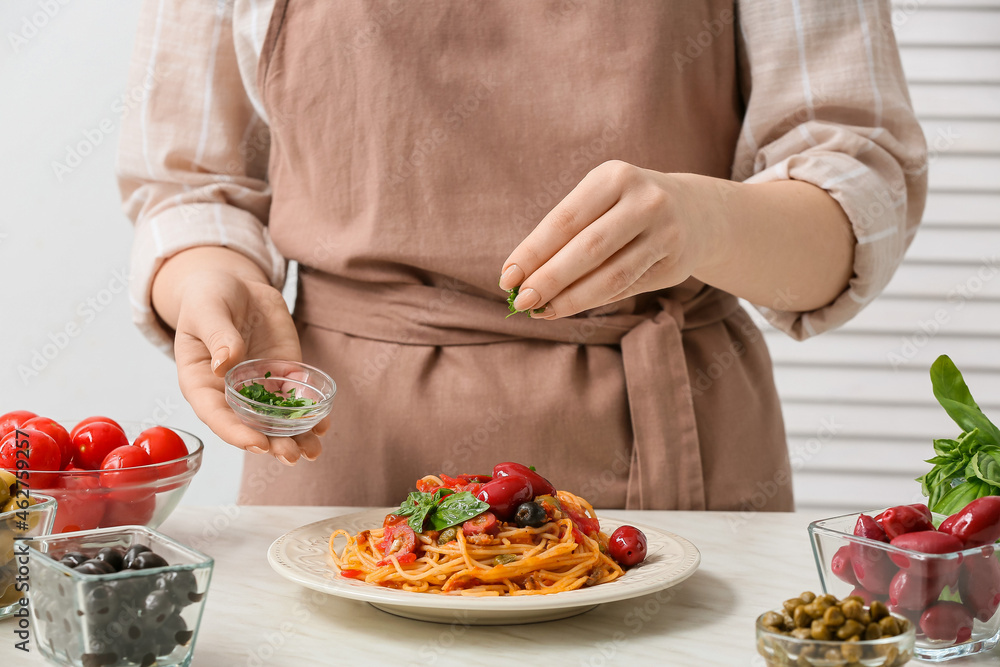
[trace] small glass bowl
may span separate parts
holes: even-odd
[[[915,634],[912,622],[906,631],[895,636],[857,642],[827,641],[804,639],[774,633],[766,629],[762,621],[766,614],[762,614],[756,621],[756,641],[758,653],[764,658],[767,667],[841,667],[861,665],[867,667],[897,667],[906,663],[913,657]],[[900,616],[896,617],[900,620],[906,620]]]
[[[1000,642],[1000,610],[996,596],[1000,594],[1000,544],[941,554],[927,554],[892,546],[890,544],[852,535],[860,513],[853,513],[812,522],[808,528],[823,591],[841,598],[851,594],[860,595],[867,600],[877,599],[888,604],[888,590],[897,575],[907,573],[907,607],[890,605],[891,610],[908,618],[916,629],[915,658],[932,662],[939,662],[990,651]],[[921,615],[932,605],[967,608],[973,620],[971,636],[945,640],[931,640],[920,629]],[[863,559],[861,569],[867,589],[857,582],[856,566],[850,561],[844,569],[837,567],[855,554]],[[886,509],[877,509],[863,513],[873,518]],[[947,517],[934,514],[933,521],[936,527]],[[905,595],[902,580],[899,596]]]
[[[37,502],[23,510],[18,509],[0,513],[0,620],[14,615],[21,603],[24,590],[18,590],[16,579],[19,566],[25,564],[17,558],[23,555],[15,541],[19,539],[35,537],[50,534],[56,514],[57,505],[54,499],[45,495],[32,493],[29,497]]]
[[[228,372],[225,379],[225,390],[227,402],[246,425],[268,436],[291,436],[306,433],[330,413],[337,388],[331,377],[317,368],[298,362],[269,359],[256,359],[242,362]],[[267,391],[287,397],[292,389],[296,398],[304,398],[312,401],[311,405],[300,407],[279,407],[247,398],[238,390],[255,383],[262,385]]]
[[[201,465],[204,446],[198,437],[177,428],[168,427],[182,439],[188,451],[186,456],[167,462],[129,468],[127,474],[115,475],[114,487],[106,488],[101,486],[101,472],[92,470],[52,471],[31,472],[46,482],[40,486],[31,486],[32,496],[36,491],[55,498],[59,504],[52,532],[58,533],[97,529],[125,525],[144,525],[151,528],[157,528],[176,507]],[[130,443],[152,424],[141,422],[118,421]],[[59,422],[69,431],[77,422]]]
[[[153,530],[138,525],[39,537],[28,541],[29,603],[33,641],[43,655],[54,664],[74,667],[156,665],[160,667],[188,666],[191,661],[213,569],[213,559]],[[90,556],[105,547],[117,546],[125,549],[136,544],[144,545],[167,560],[169,566],[101,575],[82,574],[54,560],[69,552],[80,552]],[[161,607],[151,615],[144,602],[149,594],[159,588],[168,591],[166,608]]]

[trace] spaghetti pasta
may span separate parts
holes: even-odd
[[[623,570],[608,554],[608,537],[599,531],[593,509],[587,501],[566,491],[557,491],[553,500],[545,505],[547,521],[537,527],[520,527],[516,523],[498,522],[493,532],[467,535],[460,525],[453,538],[442,543],[440,531],[430,530],[415,534],[415,543],[400,557],[397,550],[400,545],[397,527],[406,524],[390,522],[400,518],[390,514],[386,525],[352,535],[343,530],[334,531],[329,542],[331,557],[341,575],[362,580],[367,583],[415,592],[471,596],[534,595],[562,592],[613,581],[623,575]],[[418,489],[445,485],[439,477],[427,476],[418,483]],[[340,539],[347,540],[339,550],[335,543]]]

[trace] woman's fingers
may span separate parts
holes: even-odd
[[[637,288],[635,294],[645,290],[640,287],[647,283],[643,278],[650,267],[661,258],[649,245],[645,235],[640,234],[598,267],[556,294],[548,303],[543,314],[535,316],[544,319],[564,317],[620,300],[626,297],[620,296],[634,286]],[[547,265],[538,273],[547,269]],[[647,289],[656,289],[653,285]]]
[[[211,361],[210,366],[213,372],[221,376],[243,359],[246,349],[246,343],[234,324],[232,311],[228,301],[233,301],[218,295],[205,295],[194,303],[184,305],[178,325],[178,333],[184,332],[200,340],[208,351]]]
[[[517,287],[585,228],[612,208],[619,199],[621,192],[621,180],[617,177],[625,163],[604,163],[590,172],[569,194],[546,215],[538,225],[511,254],[502,266],[500,288],[508,290]],[[534,298],[529,292],[530,287],[520,291],[515,307],[526,309],[544,303],[536,298],[532,305],[521,306]]]

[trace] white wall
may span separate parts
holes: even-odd
[[[69,420],[95,413],[139,421],[153,419],[192,431],[207,440],[205,463],[184,501],[196,504],[233,502],[241,457],[202,426],[179,394],[172,363],[147,344],[129,323],[129,307],[118,275],[125,271],[132,231],[120,210],[113,169],[121,104],[139,2],[92,0],[4,0],[0,5],[0,174],[0,276],[0,413],[21,408]],[[885,295],[845,329],[800,344],[768,332],[793,450],[807,452],[795,477],[800,506],[837,503],[850,507],[892,504],[917,493],[912,478],[924,472],[932,438],[957,432],[931,395],[926,368],[939,353],[949,353],[964,370],[983,409],[1000,416],[1000,278],[977,282],[978,269],[1000,260],[1000,0],[903,0],[896,3],[896,23],[913,98],[935,151],[926,221],[905,264]],[[67,175],[56,177],[53,162],[67,163],[67,151],[84,149],[97,144]],[[920,328],[942,310],[947,318],[934,335],[925,337]],[[17,369],[31,367],[34,356],[38,374],[23,378]],[[967,286],[971,296],[956,298],[956,286]],[[60,335],[71,324],[80,328],[74,337]],[[26,44],[12,44],[10,34],[26,36]],[[47,18],[42,6],[59,7]],[[829,438],[823,424],[832,424],[835,431]]]
[[[207,442],[203,466],[185,496],[185,502],[198,504],[234,502],[241,454],[219,440],[196,418],[178,390],[173,363],[147,343],[131,325],[127,293],[122,287],[132,235],[130,224],[121,211],[113,173],[118,131],[123,114],[135,109],[135,101],[123,100],[139,1],[81,0],[70,1],[4,0],[0,5],[0,258],[0,413],[22,408],[68,421],[96,413],[132,421],[154,420],[193,432]],[[89,153],[70,172],[57,177],[52,162],[67,163],[70,150]],[[34,356],[37,375],[21,376],[20,367],[31,369]],[[26,44],[12,44],[10,34],[28,36]],[[58,8],[47,18],[41,4]],[[73,324],[79,329],[73,338],[64,333]],[[33,33],[33,24],[44,24]]]

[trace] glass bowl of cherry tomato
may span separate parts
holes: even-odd
[[[0,619],[7,618],[15,614],[22,605],[21,600],[26,590],[24,581],[17,581],[18,568],[25,563],[25,554],[16,540],[50,534],[53,524],[56,510],[56,502],[53,498],[40,494],[27,495],[16,490],[16,479],[13,474],[0,470],[0,540]]]
[[[990,496],[975,501],[952,517],[931,513],[925,504],[914,504],[843,515],[813,522],[808,528],[824,592],[837,596],[858,595],[868,603],[875,600],[885,603],[892,612],[910,619],[916,630],[915,658],[937,662],[989,651],[1000,642],[1000,512],[1000,497]]]
[[[174,510],[201,464],[204,446],[199,438],[182,430],[97,416],[74,422],[62,422],[19,411],[0,416],[0,469],[18,472],[20,489],[32,495],[40,493],[53,497],[59,503],[52,532],[58,533],[125,525],[142,525],[155,528]]]
[[[150,665],[169,667],[188,665],[191,661],[214,565],[213,559],[160,533],[139,525],[45,536],[25,541],[31,582],[28,601],[34,644],[51,663],[76,667],[99,665],[106,667]]]
[[[225,380],[225,395],[228,403],[244,424],[266,435],[288,437],[308,432],[330,413],[337,388],[332,378],[320,369],[300,362],[266,359],[253,359],[238,364],[227,373]]]

